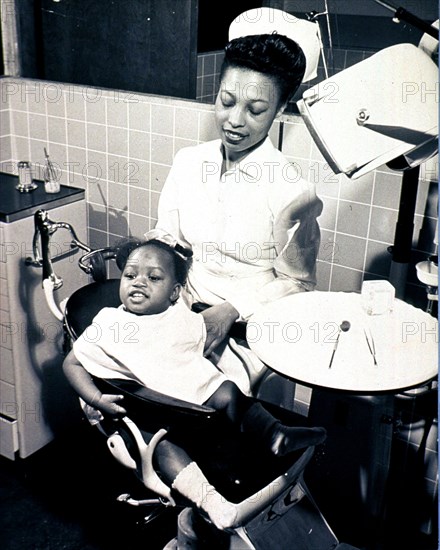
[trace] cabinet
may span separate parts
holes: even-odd
[[[42,269],[26,264],[26,258],[32,255],[32,243],[34,232],[34,212],[40,208],[48,210],[51,220],[71,223],[81,240],[87,241],[86,207],[83,190],[63,187],[59,195],[47,195],[42,188],[28,195],[22,195],[15,190],[16,178],[2,174],[0,178],[0,192],[2,197],[0,209],[0,275],[1,291],[0,316],[0,454],[10,459],[27,457],[50,442],[57,434],[66,430],[79,420],[77,401],[64,378],[61,367],[63,359],[63,324],[52,316],[46,304],[42,287]],[[77,263],[81,251],[70,249],[70,236],[67,231],[59,230],[52,236],[51,253],[55,272],[64,279],[63,286],[55,293],[58,301],[71,295],[73,291],[87,283],[87,276],[78,270]]]

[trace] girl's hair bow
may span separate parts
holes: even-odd
[[[146,242],[153,240],[157,240],[166,244],[175,250],[175,252],[185,259],[189,259],[194,255],[191,249],[180,244],[175,237],[168,233],[163,230],[157,228],[151,230],[144,234],[144,238]]]

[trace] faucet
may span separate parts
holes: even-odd
[[[63,284],[63,279],[56,274],[53,268],[49,246],[50,240],[50,236],[55,233],[58,229],[65,229],[70,232],[72,239],[70,244],[71,248],[79,248],[90,253],[90,248],[79,240],[73,228],[69,223],[63,222],[54,222],[49,219],[48,212],[44,210],[38,210],[34,215],[34,224],[35,228],[32,247],[33,251],[33,258],[26,258],[26,264],[38,267],[42,267],[42,278],[44,282],[47,279],[51,281],[54,290],[59,289]],[[38,246],[39,236],[41,241],[41,255]]]

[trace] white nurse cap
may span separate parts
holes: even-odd
[[[306,68],[303,83],[317,77],[317,68],[320,52],[320,44],[318,36],[317,24],[305,20],[299,19],[288,13],[278,9],[262,7],[249,10],[242,13],[234,19],[229,28],[229,40],[245,36],[263,34],[270,34],[274,33],[284,35],[293,40],[300,46],[304,53],[306,60]]]

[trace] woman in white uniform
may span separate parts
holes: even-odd
[[[177,154],[159,201],[158,227],[167,231],[191,247],[194,254],[193,266],[189,275],[187,299],[189,303],[200,302],[213,306],[203,312],[208,332],[205,354],[218,357],[218,366],[248,394],[264,367],[246,350],[252,366],[247,374],[225,344],[228,331],[235,321],[248,319],[260,305],[293,293],[313,290],[315,283],[315,266],[320,240],[317,218],[322,211],[322,202],[317,197],[313,185],[304,180],[282,153],[275,148],[267,135],[276,116],[280,114],[301,83],[306,69],[305,55],[297,43],[282,34],[264,34],[241,37],[233,40],[226,47],[219,92],[215,104],[215,119],[220,139],[180,150]]]

